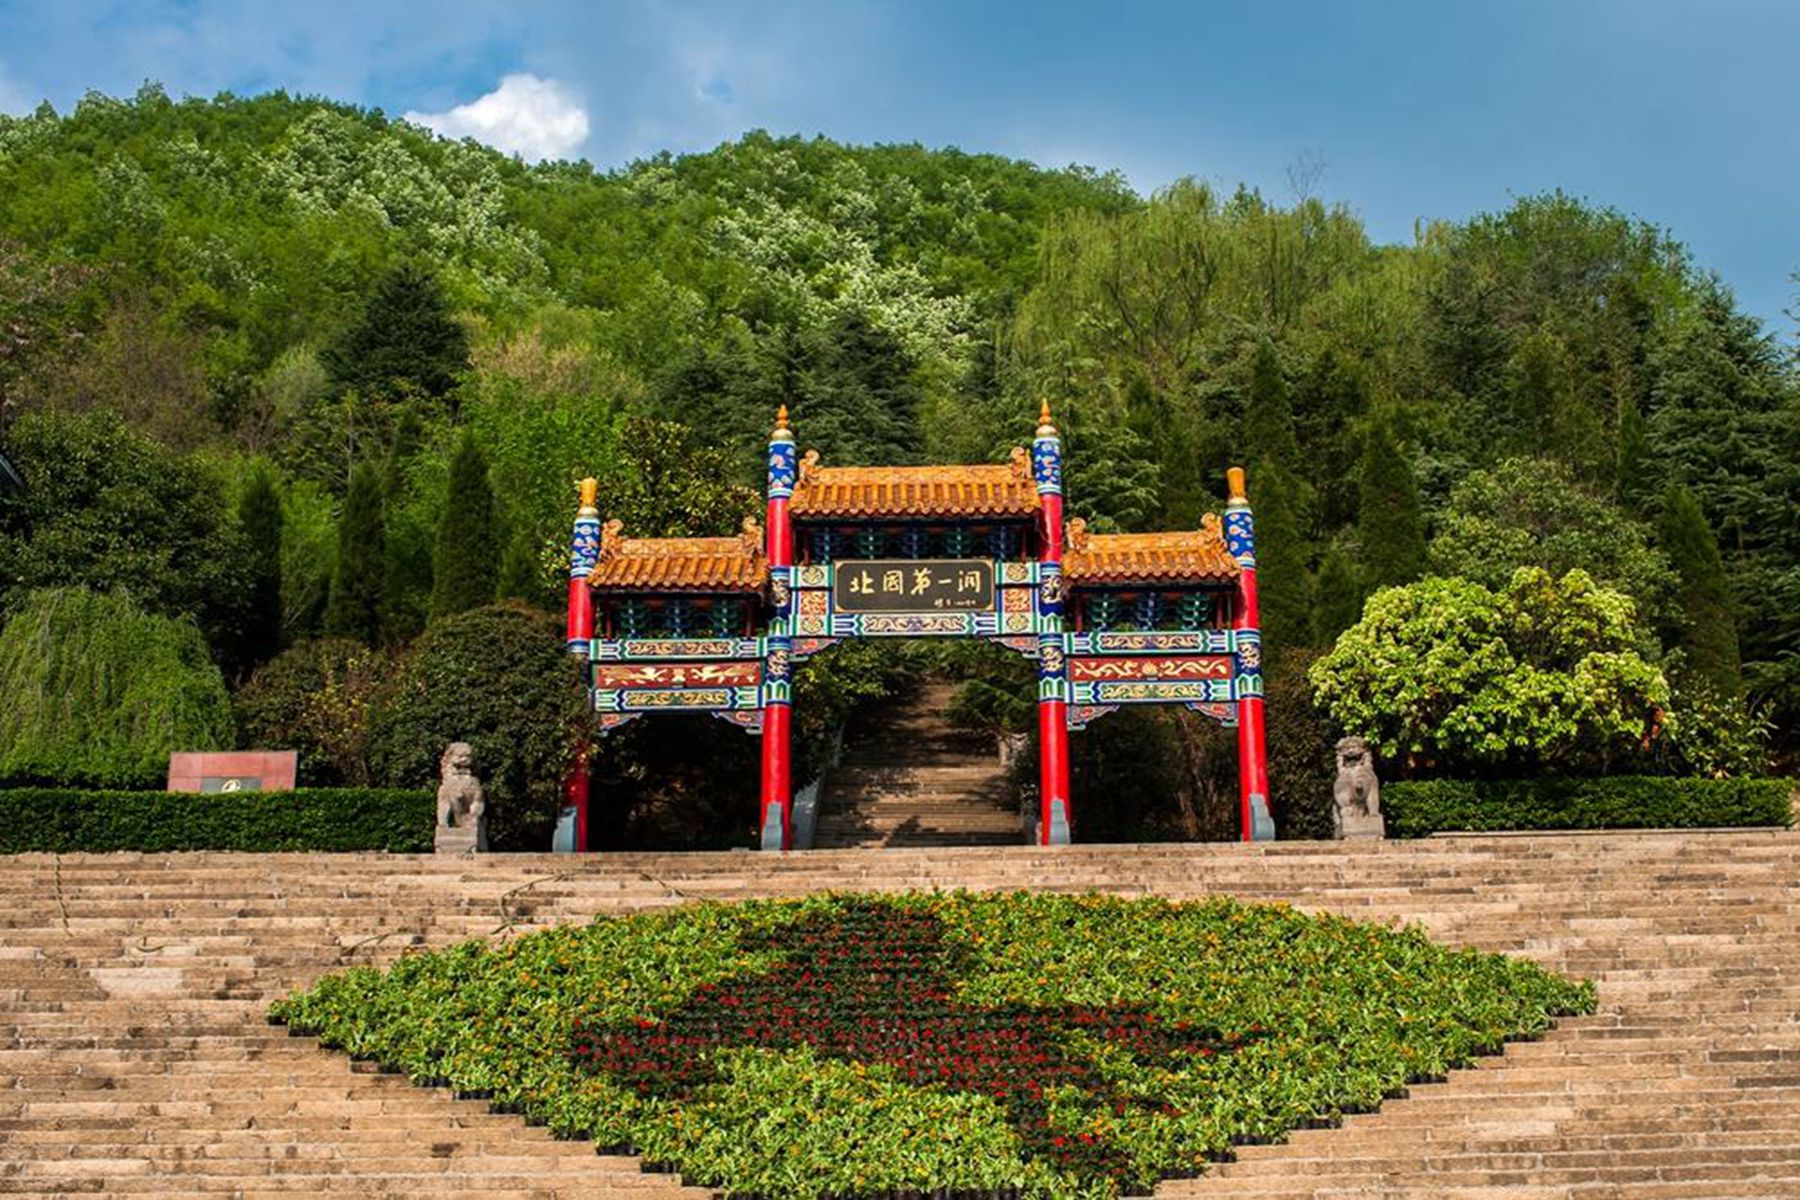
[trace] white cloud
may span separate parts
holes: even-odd
[[[504,152],[533,161],[571,157],[588,140],[589,122],[586,110],[572,92],[557,81],[522,73],[505,76],[493,92],[443,113],[406,112],[404,119],[452,138],[471,137]]]

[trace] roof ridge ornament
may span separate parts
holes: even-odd
[[[740,537],[746,552],[755,558],[763,557],[765,549],[765,536],[763,526],[754,515],[748,515],[743,518]]]
[[[623,521],[619,518],[613,518],[604,523],[602,529],[599,559],[603,561],[611,559],[622,553],[624,538],[622,533]]]

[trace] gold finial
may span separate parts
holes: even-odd
[[[588,477],[579,482],[579,502],[582,515],[597,514],[596,502],[597,494],[597,482],[596,478]]]
[[[1245,470],[1241,467],[1230,467],[1227,472],[1228,484],[1228,501],[1235,503],[1247,503],[1245,480]]]
[[[776,426],[771,436],[771,440],[793,440],[793,434],[788,427],[789,417],[787,406],[783,403],[779,407],[776,419]]]
[[[1042,400],[1039,419],[1040,423],[1036,436],[1042,438],[1058,436],[1058,431],[1053,422],[1049,404],[1047,398]]]

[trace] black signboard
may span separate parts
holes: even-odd
[[[985,559],[958,559],[950,560],[852,560],[835,563],[833,595],[835,609],[846,612],[921,612],[982,610],[992,609],[995,601],[994,563]]]

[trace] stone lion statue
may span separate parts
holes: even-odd
[[[484,792],[481,782],[473,771],[473,750],[467,742],[454,742],[447,747],[440,759],[440,784],[437,794],[437,827],[435,845],[438,852],[485,852],[487,847]]]
[[[1379,784],[1369,747],[1363,738],[1352,736],[1341,739],[1336,745],[1337,776],[1334,786],[1334,835],[1340,838],[1384,837],[1384,822],[1379,805]]]

